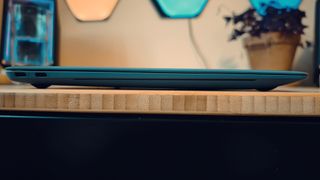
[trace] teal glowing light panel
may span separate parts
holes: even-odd
[[[251,4],[260,15],[264,15],[267,13],[265,12],[267,7],[271,7],[279,9],[298,9],[302,1],[303,0],[250,0],[250,2]]]
[[[157,4],[158,4],[160,9],[164,15],[170,18],[193,18],[199,15],[203,10],[208,2],[208,0],[155,0]]]
[[[5,2],[5,15],[4,40],[3,47],[4,49],[2,65],[7,66],[15,66],[34,65],[38,66],[45,65],[53,65],[54,56],[54,28],[55,6],[55,0],[9,0]]]

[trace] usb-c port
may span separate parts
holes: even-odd
[[[47,74],[45,73],[39,72],[34,74],[36,75],[34,76],[39,77],[47,77]]]
[[[21,77],[26,76],[26,73],[22,72],[16,72],[14,73],[16,77]]]

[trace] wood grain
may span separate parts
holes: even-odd
[[[291,88],[279,89],[269,92],[245,91],[178,91],[156,90],[126,90],[98,89],[75,87],[63,87],[55,86],[51,88],[43,90],[33,88],[29,86],[12,86],[0,86],[0,110],[44,111],[65,112],[85,112],[108,113],[142,113],[165,114],[226,115],[259,115],[263,116],[268,115],[311,116],[320,116],[320,90],[316,88],[307,89],[305,88]]]

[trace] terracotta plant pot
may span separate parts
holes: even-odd
[[[8,78],[5,73],[5,70],[0,67],[0,83],[1,85],[6,84],[11,84],[11,82]]]
[[[247,50],[248,55],[250,60],[251,68],[258,70],[291,70],[293,62],[297,47],[299,44],[301,39],[300,35],[289,35],[276,32],[269,33],[263,34],[262,33],[261,37],[249,37],[244,39],[244,44]]]

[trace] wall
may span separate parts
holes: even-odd
[[[78,65],[126,67],[202,67],[200,61],[196,59],[196,55],[194,52],[188,37],[187,24],[187,20],[171,20],[161,18],[158,12],[150,0],[142,0],[138,1],[128,0],[120,0],[112,16],[108,20],[101,22],[78,22],[72,15],[64,1],[58,1],[60,27],[60,53],[59,57],[61,65]]]
[[[310,41],[314,43],[315,35],[315,14],[316,0],[304,0],[302,4],[301,9],[306,11],[307,17],[304,21],[304,22],[308,27],[305,32],[306,35],[303,38]],[[296,55],[294,69],[302,71],[309,72],[310,76],[311,77],[313,77],[313,52],[314,48],[307,48],[305,49],[299,48]],[[312,78],[309,78],[304,84],[307,85],[312,85]]]

